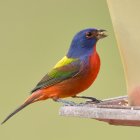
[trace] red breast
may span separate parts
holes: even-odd
[[[95,80],[97,76],[100,69],[100,59],[98,53],[96,51],[96,46],[94,46],[94,50],[92,55],[90,56],[89,60],[89,64],[88,73],[87,73],[85,78],[84,79],[84,83],[83,88],[84,90],[91,86],[91,85]]]

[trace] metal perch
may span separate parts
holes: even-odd
[[[117,125],[132,126],[140,126],[140,107],[138,107],[128,106],[127,100],[127,96],[120,96],[122,97],[117,97],[109,99],[107,99],[103,100],[103,102],[96,104],[88,103],[90,104],[84,104],[80,106],[64,106],[60,108],[60,110],[59,114],[63,116],[68,116],[84,118],[88,118],[95,119],[97,120],[106,122],[113,125]]]

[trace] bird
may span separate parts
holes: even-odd
[[[28,98],[26,99],[22,105],[21,105],[4,119],[4,120],[1,124],[5,123],[8,120],[14,115],[21,110],[27,106],[38,101],[49,99],[51,99],[57,102],[61,102],[68,105],[73,105],[74,103],[75,102],[61,99],[64,98],[70,97],[77,98],[81,98],[90,99],[96,102],[100,102],[101,101],[93,97],[79,96],[76,95],[78,94],[90,87],[91,85],[95,80],[99,72],[100,68],[100,58],[96,50],[96,43],[101,39],[108,36],[105,32],[107,30],[92,28],[88,28],[82,30],[77,33],[76,34],[73,38],[68,51],[66,55],[54,66],[50,72],[49,72],[40,80],[32,91]]]

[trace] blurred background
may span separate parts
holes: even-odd
[[[109,36],[106,38],[98,42],[97,47],[98,52],[101,58],[101,69],[98,77],[95,83],[81,95],[93,96],[100,99],[101,99],[124,95],[126,94],[126,88],[122,64],[118,50],[109,13],[109,11],[105,0],[73,0],[69,1],[63,0],[21,0],[23,1],[15,0],[1,0],[0,5],[0,80],[1,85],[0,92],[0,119],[1,121],[12,111],[26,99],[30,91],[36,84],[55,64],[59,60],[66,54],[72,39],[75,33],[82,29],[90,27],[105,29],[108,31]],[[59,139],[64,140],[70,140],[75,139],[79,140],[92,139],[105,139],[112,140],[125,139],[129,140],[134,138],[139,133],[137,128],[133,127],[112,126],[101,122],[90,119],[85,119],[59,116],[58,113],[61,104],[53,102],[51,99],[47,101],[39,102],[31,105],[19,113],[6,123],[0,127],[0,139],[9,140],[26,140],[24,139],[37,140],[39,139],[44,140],[48,139],[55,140]]]

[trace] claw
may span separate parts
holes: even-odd
[[[103,101],[97,99],[93,97],[81,96],[73,96],[73,98],[78,98],[89,99],[91,101],[86,101],[86,103],[99,103]]]

